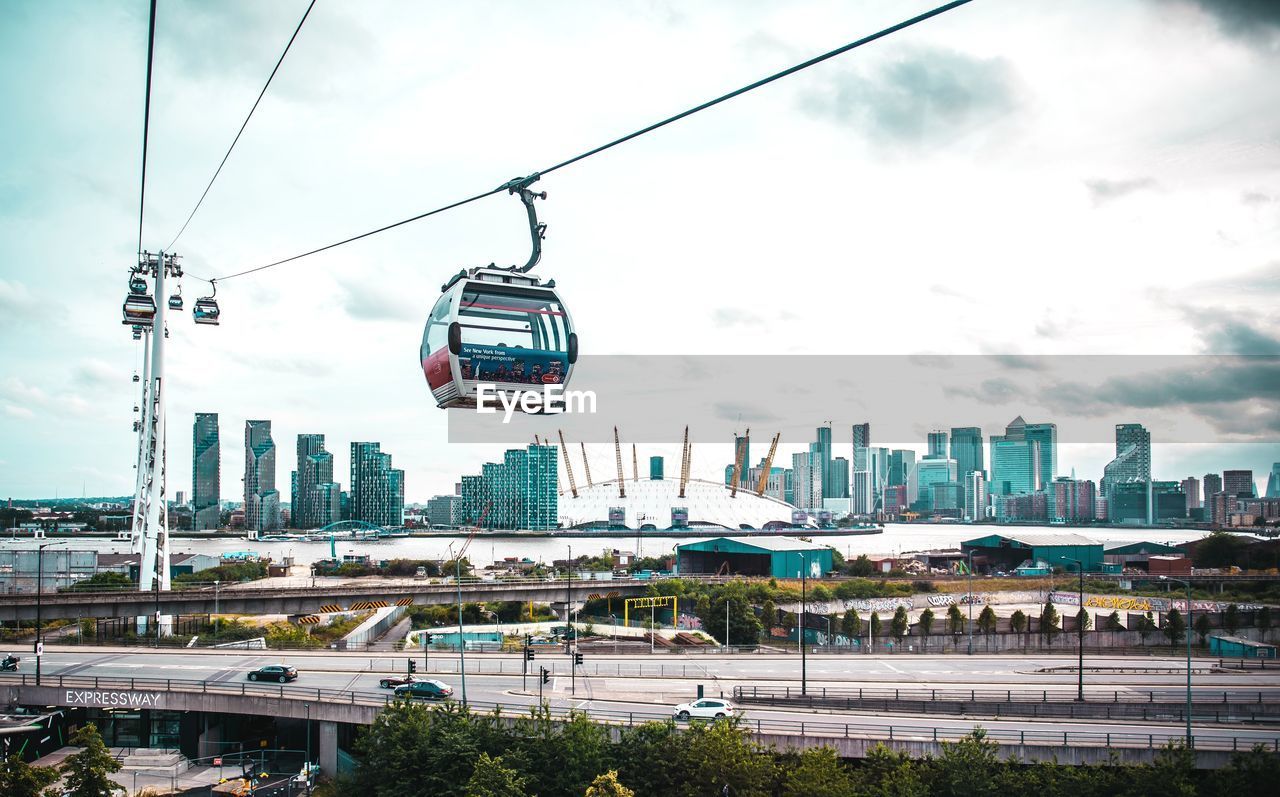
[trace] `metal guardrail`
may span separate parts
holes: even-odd
[[[804,698],[924,702],[1047,703],[1053,701],[1075,701],[1074,685],[1071,690],[1004,690],[943,688],[937,689],[834,687],[819,686],[806,688],[802,694],[800,687],[782,686],[735,686],[734,690],[735,700],[795,699]],[[1086,701],[1094,703],[1152,704],[1168,698],[1184,700],[1185,689],[1130,691],[1090,689],[1086,693]],[[1201,690],[1192,691],[1194,704],[1280,704],[1280,692],[1232,690]]]
[[[131,690],[150,689],[180,692],[265,697],[281,699],[383,707],[396,701],[394,694],[311,688],[282,684],[274,686],[245,682],[231,683],[169,679],[117,678],[54,675],[43,679],[42,687]],[[760,718],[742,718],[742,726],[753,733],[855,739],[898,741],[955,742],[971,734],[973,730],[942,728],[927,724],[918,726]],[[1181,727],[1171,726],[1166,734],[1130,732],[1098,732],[1038,730],[985,729],[985,738],[1006,745],[1118,747],[1136,749],[1155,749],[1182,737]],[[631,726],[656,721],[674,721],[670,712],[602,710],[547,706],[547,717],[561,722],[581,713],[600,723]],[[1252,749],[1253,741],[1242,742],[1235,733],[1201,733],[1193,736],[1193,746],[1199,750],[1235,751]],[[477,712],[504,713],[510,717],[529,716],[534,709],[527,705],[477,701],[468,701],[468,705]],[[0,684],[34,686],[34,675],[0,676]],[[1273,738],[1259,742],[1280,753],[1280,733]]]

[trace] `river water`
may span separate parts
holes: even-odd
[[[959,547],[961,541],[993,534],[1044,533],[1077,533],[1102,542],[1127,542],[1150,541],[1177,544],[1205,536],[1202,530],[1049,527],[942,524],[886,524],[884,533],[874,535],[813,537],[814,541],[836,547],[847,559],[862,555],[898,555],[908,552]],[[482,532],[475,537],[467,556],[479,566],[511,556],[546,562],[567,557],[571,545],[574,555],[595,555],[616,549],[653,557],[670,554],[674,546],[717,535],[705,534],[681,538],[658,537],[518,538],[488,536]],[[243,540],[174,538],[170,546],[173,553],[198,553],[216,556],[234,552],[250,551],[279,560],[287,556],[304,565],[330,556],[329,542],[272,542]],[[375,560],[399,558],[418,559],[447,559],[464,537],[438,538],[396,538],[380,541],[336,540],[334,548],[339,557],[349,554],[368,555]],[[100,538],[88,538],[70,541],[66,548],[77,550],[96,550],[103,553],[128,553],[129,543]],[[30,548],[34,543],[29,538],[2,542],[5,547]]]

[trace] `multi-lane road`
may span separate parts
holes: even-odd
[[[549,667],[554,673],[542,696],[555,709],[578,708],[597,714],[632,716],[635,721],[669,717],[673,704],[694,698],[700,684],[708,695],[731,694],[735,685],[800,685],[799,656],[729,655],[591,656],[571,679],[567,655],[540,651],[531,668]],[[325,652],[128,650],[100,648],[49,651],[42,660],[42,675],[110,678],[172,679],[176,682],[239,683],[257,666],[284,661],[301,670],[298,681],[282,686],[286,692],[315,690],[351,692],[360,695],[387,694],[377,682],[389,673],[404,672],[409,656],[404,653],[378,655]],[[811,656],[806,666],[809,689],[863,687],[913,689],[1043,690],[1065,701],[1075,696],[1074,657],[897,656]],[[980,726],[994,733],[1041,732],[1152,737],[1155,743],[1183,736],[1182,725],[1136,721],[1079,721],[890,715],[797,708],[749,707],[744,712],[749,722],[831,724],[843,723],[865,728],[892,726],[899,735],[927,737],[935,731],[951,736]],[[1086,673],[1086,694],[1100,700],[1120,695],[1155,692],[1157,700],[1174,703],[1184,696],[1185,666],[1182,661],[1153,658],[1110,658],[1087,663],[1109,671]],[[521,675],[522,658],[510,655],[468,655],[466,689],[469,702],[522,711],[538,701],[539,677]],[[1214,673],[1208,659],[1196,663],[1194,691],[1219,700],[1223,694],[1280,699],[1280,669]],[[1234,726],[1196,722],[1195,737],[1222,745],[1277,744],[1280,728],[1264,725]],[[431,653],[429,674],[455,687],[455,698],[462,697],[457,654]],[[35,661],[24,657],[21,673],[31,676]],[[421,653],[417,653],[418,675],[424,675]]]

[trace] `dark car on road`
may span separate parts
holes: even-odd
[[[247,676],[249,681],[276,681],[280,683],[296,680],[298,676],[297,668],[286,665],[267,665],[249,672]]]
[[[452,688],[440,681],[424,679],[425,680],[416,680],[411,683],[396,687],[394,693],[396,698],[438,700],[444,700],[452,696],[453,692]]]
[[[419,680],[416,676],[409,674],[403,675],[395,675],[381,678],[379,684],[381,688],[387,689],[417,682]]]

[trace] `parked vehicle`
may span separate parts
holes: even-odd
[[[396,687],[394,693],[396,698],[436,700],[444,700],[453,695],[453,689],[439,680],[424,679],[416,680],[411,683]]]
[[[297,668],[281,664],[279,665],[266,665],[248,673],[248,681],[277,681],[281,683],[296,680],[298,676]]]
[[[711,698],[705,698],[689,703],[680,704],[674,707],[673,716],[678,719],[684,721],[691,719],[717,719],[731,717],[737,713],[738,709],[728,702],[723,700]]]

